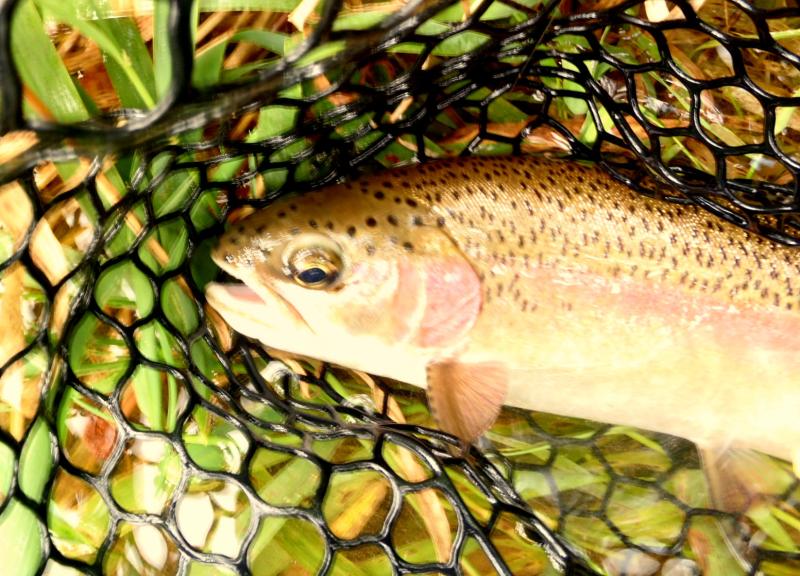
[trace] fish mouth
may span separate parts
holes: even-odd
[[[293,304],[275,290],[268,286],[264,286],[264,294],[241,283],[222,283],[212,282],[205,288],[206,301],[214,308],[233,329],[247,336],[264,341],[267,337],[290,331],[294,334],[304,334],[308,336],[316,336],[315,331]]]

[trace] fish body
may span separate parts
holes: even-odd
[[[800,385],[800,253],[713,217],[698,207],[649,199],[614,180],[597,167],[530,157],[475,158],[402,168],[279,201],[237,223],[223,237],[212,255],[217,264],[245,285],[210,285],[207,299],[235,329],[274,348],[426,387],[436,416],[445,429],[471,442],[491,424],[502,404],[652,430],[687,438],[703,448],[718,450],[732,446],[753,449],[796,462],[800,443]]]

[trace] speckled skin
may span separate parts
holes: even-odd
[[[718,447],[734,443],[791,459],[800,445],[800,385],[800,338],[799,253],[712,217],[699,208],[666,203],[641,196],[594,167],[541,159],[519,157],[458,159],[395,170],[278,203],[232,227],[215,252],[217,262],[249,285],[259,281],[256,271],[286,239],[311,232],[327,235],[346,247],[347,262],[408,259],[416,262],[453,249],[465,258],[483,283],[481,313],[457,350],[459,361],[498,360],[512,368],[507,403],[531,409],[642,427],[686,437],[702,445]],[[422,385],[426,382],[399,369],[372,370]],[[436,351],[420,355],[420,362],[437,361]]]

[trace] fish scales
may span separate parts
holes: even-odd
[[[462,249],[487,278],[487,299],[504,286],[505,274],[492,271],[528,259],[528,265],[557,269],[580,267],[588,271],[610,277],[656,279],[682,291],[718,294],[722,301],[793,310],[800,302],[793,280],[800,274],[800,261],[796,251],[719,220],[697,206],[672,204],[646,197],[613,180],[600,169],[572,163],[527,159],[515,165],[496,158],[482,158],[456,163],[446,174],[447,178],[425,177],[436,168],[399,171],[386,181],[398,186],[409,186],[423,213],[429,207],[445,224]],[[458,179],[454,170],[464,170]]]
[[[414,243],[413,225],[444,225],[488,280],[486,294],[489,299],[503,284],[494,268],[526,260],[531,265],[559,268],[563,262],[617,277],[640,277],[658,279],[682,291],[717,293],[726,301],[793,310],[800,304],[800,294],[796,289],[800,263],[797,251],[720,220],[696,205],[674,204],[646,197],[617,182],[598,167],[519,156],[514,164],[497,157],[477,157],[398,169],[326,189],[322,194],[332,196],[357,188],[373,202],[372,216],[362,220],[354,215],[343,223],[346,229],[383,229],[401,245]],[[229,253],[246,248],[248,239],[258,237],[257,226],[240,226],[218,248]],[[306,221],[313,228],[332,229],[331,219]],[[406,234],[390,222],[404,217],[411,224]],[[364,243],[364,256],[374,256],[374,246]]]
[[[800,388],[794,380],[800,371],[798,252],[711,216],[700,208],[648,198],[615,181],[598,167],[527,157],[501,158],[476,157],[397,169],[279,202],[239,223],[222,240],[214,254],[222,267],[252,287],[268,284],[310,328],[310,333],[284,345],[289,350],[428,387],[431,364],[451,359],[463,366],[501,365],[508,375],[503,397],[506,403],[530,409],[636,426],[686,437],[705,447],[738,444],[788,459],[796,458],[800,440],[796,418],[800,405]],[[285,285],[277,266],[266,272],[273,253],[307,234],[323,235],[344,247],[344,268],[372,268],[377,288],[353,298],[347,286],[307,295]],[[468,277],[458,277],[464,293],[444,289],[443,296],[431,287],[431,275],[457,277],[461,268],[452,263],[463,257],[480,282],[479,306],[475,308]],[[284,325],[280,333],[261,326],[249,328],[250,334],[278,348],[293,330]],[[475,371],[475,381],[486,381],[486,372]],[[420,345],[420,332],[426,333],[428,345]],[[430,327],[435,319],[444,329]]]

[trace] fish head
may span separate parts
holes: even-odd
[[[440,356],[460,343],[480,310],[480,282],[471,265],[450,238],[433,210],[410,196],[350,186],[339,186],[295,198],[282,199],[239,222],[223,235],[211,256],[222,269],[243,283],[237,285],[211,284],[206,291],[208,301],[235,330],[274,349],[318,359],[415,384],[424,385],[424,367],[431,358]]]

